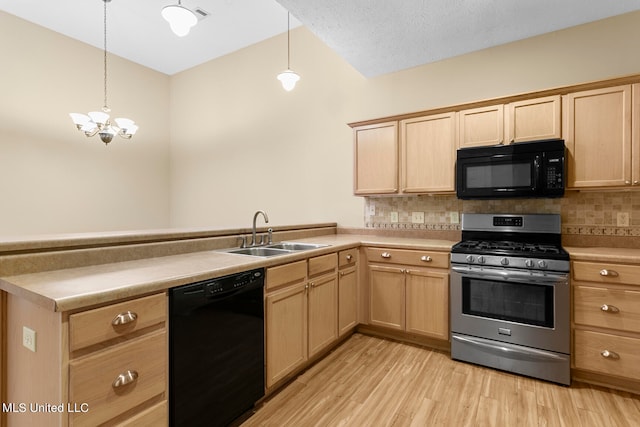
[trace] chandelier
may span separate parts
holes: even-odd
[[[290,69],[290,14],[288,11],[287,28],[287,69],[283,72],[278,75],[277,78],[282,84],[284,89],[287,91],[293,90],[296,84],[300,79],[299,75]]]
[[[92,137],[97,134],[105,144],[109,144],[116,134],[128,140],[135,134],[138,128],[134,121],[126,118],[115,118],[116,126],[111,123],[109,114],[111,110],[108,106],[107,101],[107,4],[112,0],[102,0],[104,3],[104,50],[103,54],[104,62],[104,105],[101,111],[97,111],[89,112],[88,115],[77,113],[70,113],[70,116],[78,130],[82,131],[88,137]]]

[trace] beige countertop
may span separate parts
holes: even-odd
[[[630,248],[593,247],[564,247],[570,255],[572,261],[580,260],[585,261],[594,261],[620,263],[627,263],[636,264],[640,263],[640,249]]]
[[[442,240],[403,238],[348,234],[333,234],[296,240],[296,241],[329,245],[322,248],[274,257],[259,257],[239,255],[212,250],[144,259],[10,276],[0,278],[0,289],[29,300],[48,309],[62,312],[77,310],[122,299],[163,291],[169,288],[207,279],[235,273],[255,268],[274,266],[361,245],[428,250],[448,251],[455,242]]]

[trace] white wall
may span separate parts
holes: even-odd
[[[169,226],[169,77],[114,56],[109,56],[109,103],[114,115],[128,117],[139,123],[140,131],[130,142],[117,137],[107,148],[97,137],[89,139],[76,130],[67,113],[99,110],[103,104],[103,51],[22,20],[0,11],[0,235],[13,235],[155,228]]]
[[[533,38],[366,80],[303,27],[292,31],[292,68],[303,77],[293,92],[285,93],[274,78],[286,65],[286,35],[282,35],[181,73],[172,77],[171,222],[173,226],[248,226],[254,210],[265,209],[275,224],[323,221],[336,221],[343,226],[363,226],[363,200],[351,195],[353,167],[352,134],[346,123],[609,78],[640,73],[640,57],[637,53],[637,44],[640,39],[640,13],[634,13]]]

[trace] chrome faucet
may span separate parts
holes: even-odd
[[[266,223],[270,222],[267,215],[264,211],[260,210],[254,214],[253,220],[252,237],[251,246],[255,246],[256,244],[256,224],[257,218],[259,214],[262,214]]]

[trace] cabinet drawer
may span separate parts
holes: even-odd
[[[167,357],[166,331],[162,330],[112,347],[106,350],[93,353],[85,357],[69,361],[69,402],[87,403],[89,412],[78,412],[71,414],[70,423],[74,426],[93,426],[98,425],[152,398],[165,392]],[[137,378],[129,383],[117,386],[116,381],[119,376],[137,372]]]
[[[358,250],[359,249],[355,248],[344,250],[339,252],[338,257],[339,268],[342,268],[355,265],[358,259]]]
[[[449,268],[449,253],[442,252],[409,250],[397,249],[371,248],[366,248],[367,257],[369,262],[397,264],[412,265],[416,266],[440,268]]]
[[[168,425],[168,402],[165,400],[141,412],[121,423],[117,424],[117,427],[147,427],[164,426]]]
[[[586,281],[602,283],[610,283],[636,285],[640,285],[640,266],[592,262],[586,262],[574,261],[572,264],[573,279],[577,281]]]
[[[163,293],[107,306],[74,314],[69,317],[69,339],[70,351],[74,351],[88,346],[112,339],[166,321],[166,295]]]
[[[575,367],[581,369],[640,380],[640,352],[637,351],[640,346],[640,339],[618,336],[588,331],[576,330],[574,333],[574,347]],[[604,356],[608,354],[608,358]]]
[[[317,276],[317,275],[334,272],[338,264],[337,253],[334,253],[312,258],[308,259],[308,273],[309,277]]]
[[[266,274],[266,289],[268,290],[276,288],[283,285],[290,284],[300,281],[304,281],[306,279],[307,267],[307,261],[305,260],[274,267],[268,268]]]
[[[584,286],[574,286],[574,322],[580,324],[636,332],[640,331],[640,291],[600,288]]]

